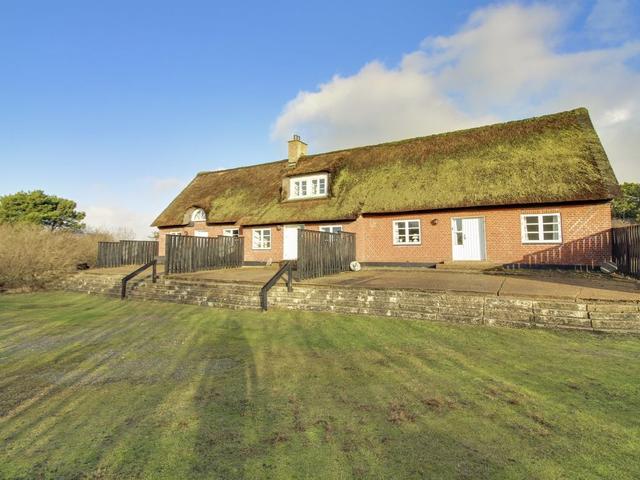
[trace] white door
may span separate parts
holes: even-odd
[[[289,226],[284,226],[283,233],[283,260],[297,260],[298,256],[298,230],[303,228],[303,225],[291,225]]]
[[[453,260],[485,260],[485,247],[484,218],[452,218],[452,256]]]

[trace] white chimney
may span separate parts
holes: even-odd
[[[294,134],[292,140],[288,141],[288,166],[295,167],[300,157],[307,154],[307,143],[302,142],[299,135]]]

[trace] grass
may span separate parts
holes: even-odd
[[[570,332],[470,327],[371,317],[279,312],[239,312],[160,303],[125,302],[76,294],[44,293],[0,297],[0,478],[324,478],[640,478],[640,338]]]

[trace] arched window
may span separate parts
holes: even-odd
[[[202,221],[206,221],[206,215],[205,211],[201,208],[197,208],[199,209],[194,210],[191,215],[191,221],[196,222]]]

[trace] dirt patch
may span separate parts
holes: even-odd
[[[548,429],[552,429],[553,426],[541,416],[541,415],[534,412],[530,412],[526,415],[531,419],[537,424]]]
[[[517,406],[526,403],[526,397],[522,394],[516,391],[505,386],[488,386],[484,391],[485,395],[489,398],[507,403],[507,404]]]
[[[292,408],[293,420],[293,427],[296,432],[304,432],[306,429],[302,421],[301,416],[301,408],[299,400],[294,396],[289,396],[288,401]]]
[[[289,437],[285,434],[281,432],[277,432],[269,439],[268,443],[272,445],[275,445],[288,442],[289,441]]]
[[[425,406],[434,411],[445,411],[455,409],[457,406],[455,400],[449,397],[428,397],[421,400],[421,403]]]
[[[402,403],[396,402],[391,402],[388,407],[388,411],[387,420],[394,424],[400,424],[409,422],[412,423],[416,421],[416,415],[408,409],[406,405]]]
[[[322,419],[320,419],[315,422],[315,425],[321,427],[323,430],[324,434],[324,438],[326,442],[329,442],[333,436],[334,430],[333,426],[332,425],[329,421]]]

